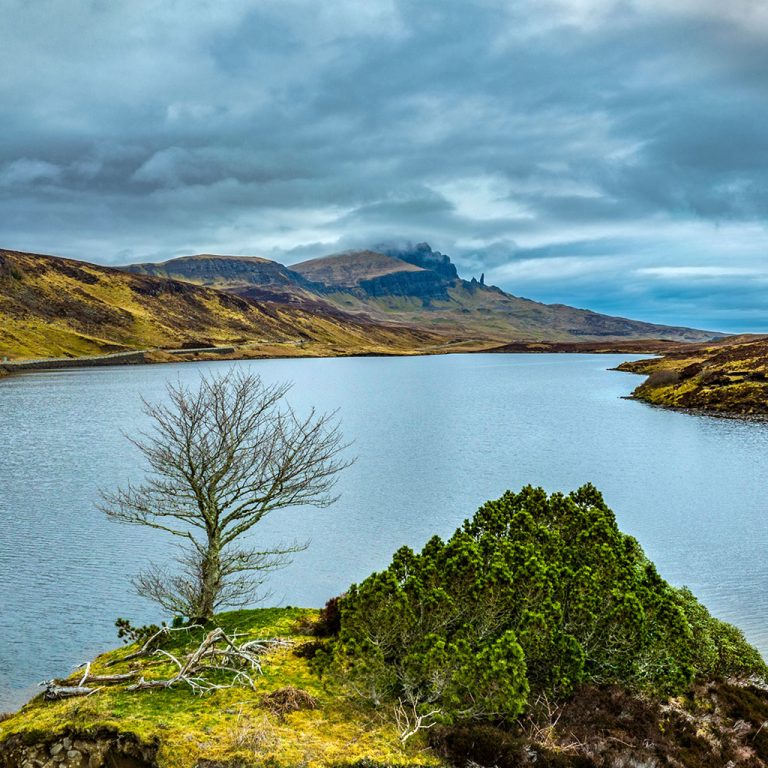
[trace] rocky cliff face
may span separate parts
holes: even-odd
[[[310,281],[317,292],[328,294],[344,292],[363,300],[372,298],[405,297],[418,298],[427,307],[432,300],[440,299],[447,301],[449,297],[447,291],[450,282],[434,270],[376,251],[349,251],[344,253],[308,261],[294,266],[294,270]]]
[[[446,282],[435,273],[428,270],[414,272],[398,272],[367,280],[360,281],[359,287],[367,296],[372,298],[392,296],[403,297],[414,297],[422,300],[425,307],[433,300],[438,299],[447,301],[449,297],[446,288]]]
[[[391,245],[384,244],[374,249],[389,256],[390,256],[434,272],[447,281],[453,281],[459,278],[457,269],[448,256],[432,249],[428,243],[424,242],[419,244]]]

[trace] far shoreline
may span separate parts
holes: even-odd
[[[266,344],[251,347],[219,346],[171,349],[130,350],[93,356],[26,359],[0,362],[0,379],[26,373],[104,367],[123,367],[127,365],[155,365],[169,363],[179,363],[281,359],[322,359],[364,357],[414,357],[453,354],[579,354],[650,355],[662,361],[669,355],[690,351],[702,345],[692,342],[681,342],[658,339],[587,341],[581,342],[533,341],[518,341],[501,344],[492,339],[455,339],[444,344],[427,346],[411,350],[385,349],[338,349],[315,343],[298,342]],[[609,370],[644,376],[645,380],[630,394],[623,398],[654,407],[694,416],[706,416],[758,424],[768,423],[768,414],[743,412],[691,406],[683,406],[654,402],[640,391],[648,383],[649,373],[637,369],[629,361]]]
[[[412,350],[343,350],[323,348],[319,345],[292,343],[294,352],[290,352],[282,345],[265,345],[249,349],[230,345],[205,347],[172,349],[132,350],[91,356],[19,359],[0,362],[0,377],[28,372],[103,367],[122,367],[128,365],[150,365],[181,362],[204,362],[218,360],[307,359],[324,359],[354,357],[409,357],[454,354],[660,354],[685,345],[685,343],[654,339],[626,341],[557,342],[521,341],[499,344],[494,340],[458,339],[442,345]]]

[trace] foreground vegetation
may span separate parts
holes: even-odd
[[[80,734],[116,732],[133,735],[141,744],[157,746],[152,758],[161,766],[195,766],[203,759],[229,765],[270,765],[283,766],[347,764],[365,758],[395,764],[435,764],[437,758],[421,751],[423,744],[401,745],[394,725],[380,714],[345,698],[337,681],[315,675],[300,650],[302,645],[313,640],[308,634],[317,611],[297,609],[263,609],[219,614],[215,623],[242,640],[281,637],[291,644],[271,650],[263,663],[263,675],[253,675],[255,690],[239,685],[196,696],[187,684],[160,690],[129,691],[126,684],[106,687],[90,696],[50,702],[39,696],[13,717],[0,723],[0,740],[18,736],[29,742],[48,742],[63,732]],[[120,663],[141,643],[101,655],[92,665],[92,675],[137,671],[148,680],[166,680],[176,669],[165,655]],[[205,629],[175,632],[162,649],[179,657],[196,648],[206,633]],[[74,673],[68,682],[76,684],[83,671]],[[307,695],[291,696],[293,690]]]
[[[60,765],[70,768],[111,764],[142,768],[157,766],[368,766],[443,765],[551,766],[680,765],[685,766],[768,765],[768,669],[737,628],[714,619],[689,591],[672,587],[660,577],[635,540],[621,533],[610,509],[591,485],[571,494],[551,494],[529,487],[486,504],[447,541],[434,537],[419,554],[403,547],[386,570],[374,574],[320,611],[292,608],[222,613],[206,626],[182,626],[156,634],[147,629],[134,645],[104,654],[61,686],[49,686],[49,701],[42,695],[0,724],[0,766]],[[241,650],[260,640],[265,650],[256,665],[236,666],[235,653],[208,656],[207,665],[192,665],[209,638],[225,634]]]
[[[650,694],[682,694],[694,679],[766,677],[766,665],[737,628],[714,619],[689,591],[672,588],[659,575],[636,541],[619,531],[613,514],[593,485],[572,493],[547,495],[542,489],[529,487],[487,503],[446,542],[435,536],[418,555],[406,547],[397,552],[389,568],[352,588],[342,603],[341,632],[334,648],[334,664],[375,702],[393,700],[424,728],[435,722],[515,718],[540,697],[562,701],[583,685],[616,685]]]
[[[633,397],[655,405],[699,411],[721,415],[750,416],[768,416],[768,336],[740,336],[706,344],[680,345],[667,352],[660,358],[622,363],[619,370],[642,374],[649,378],[633,392]]]

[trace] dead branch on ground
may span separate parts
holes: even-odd
[[[261,657],[270,650],[291,645],[291,641],[281,638],[265,638],[249,640],[238,644],[236,635],[229,636],[222,628],[217,628],[208,633],[195,650],[181,658],[162,648],[153,648],[159,637],[174,630],[166,626],[147,640],[139,650],[118,661],[124,661],[142,656],[162,657],[172,662],[177,669],[175,674],[165,679],[146,679],[142,676],[124,690],[131,691],[170,688],[179,683],[187,684],[196,695],[244,684],[255,691],[255,685],[252,675],[262,673]],[[95,683],[101,686],[121,684],[134,680],[139,675],[138,671],[108,675],[92,675],[90,662],[80,666],[85,670],[76,685],[68,685],[55,681],[45,681],[40,684],[46,687],[44,696],[48,701],[81,696],[88,696],[102,689],[91,685]],[[211,672],[226,673],[230,678],[218,684],[209,678]],[[106,666],[114,664],[115,659]]]

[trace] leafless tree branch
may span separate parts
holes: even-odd
[[[332,492],[339,472],[352,462],[342,456],[348,446],[343,441],[335,413],[298,415],[284,399],[290,388],[287,384],[265,385],[258,376],[233,369],[223,375],[202,379],[197,390],[180,384],[167,386],[168,403],[154,404],[144,401],[144,409],[151,421],[151,429],[130,440],[144,456],[148,469],[144,482],[103,494],[100,509],[117,522],[151,527],[174,537],[182,547],[174,571],[153,565],[134,581],[138,591],[172,613],[209,620],[219,607],[244,605],[257,599],[265,575],[290,561],[290,556],[307,545],[298,543],[271,549],[246,548],[240,544],[244,534],[273,511],[301,505],[324,507],[336,501]]]

